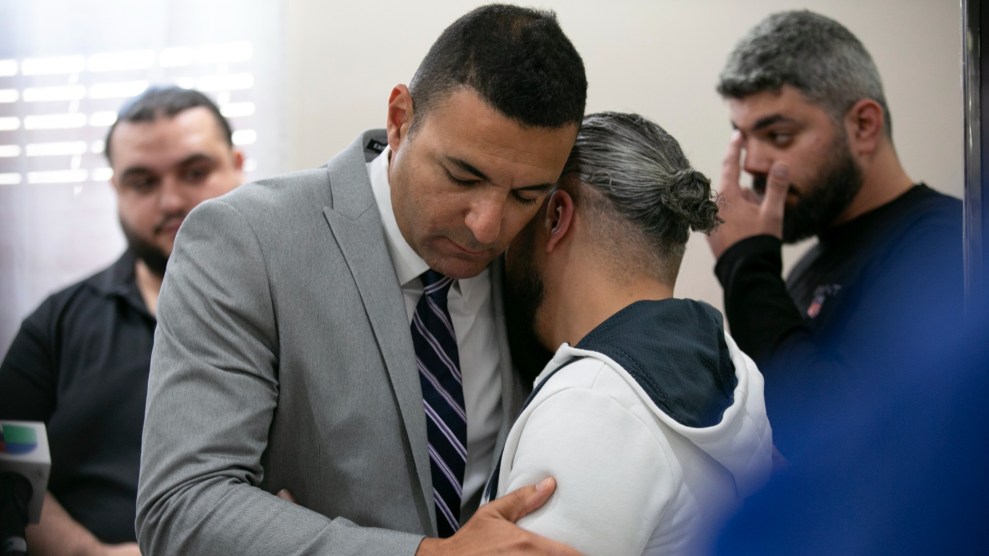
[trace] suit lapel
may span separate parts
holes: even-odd
[[[329,162],[328,169],[333,206],[323,208],[330,229],[348,265],[360,295],[386,367],[405,427],[407,438],[422,492],[421,503],[431,520],[432,530],[436,528],[432,497],[432,488],[427,446],[426,425],[421,392],[404,300],[386,244],[382,224],[366,170],[365,144],[371,141],[385,141],[383,133],[367,132],[348,148]]]

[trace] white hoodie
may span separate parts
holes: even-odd
[[[732,509],[767,480],[771,469],[772,440],[763,397],[763,379],[756,366],[722,330],[720,316],[713,308],[695,301],[668,300],[637,302],[607,320],[577,345],[594,349],[576,349],[564,343],[536,380],[537,389],[509,433],[496,479],[498,496],[553,475],[558,488],[546,505],[518,522],[521,527],[563,542],[587,554],[693,554],[705,552],[715,529]]]

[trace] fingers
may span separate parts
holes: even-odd
[[[296,501],[288,489],[282,489],[277,492],[276,496],[283,499],[296,504]]]
[[[487,508],[513,523],[539,508],[547,501],[555,490],[556,484],[554,479],[549,477],[536,484],[520,488],[488,503]]]
[[[722,169],[720,189],[723,195],[727,192],[733,193],[741,189],[739,184],[740,168],[740,162],[742,143],[742,133],[736,130],[732,133],[727,151],[722,163]]]
[[[482,506],[453,536],[444,539],[426,538],[422,540],[416,552],[416,556],[427,556],[441,554],[532,554],[566,556],[576,556],[580,553],[570,547],[518,527],[515,522],[543,505],[555,491],[556,485],[554,478],[546,478],[536,484],[520,488]]]
[[[760,210],[762,218],[765,222],[772,224],[775,232],[778,224],[779,230],[777,235],[782,236],[782,223],[789,184],[788,167],[783,163],[778,162],[773,165],[767,178],[767,184]]]
[[[141,556],[140,549],[136,543],[121,543],[123,544],[105,545],[101,545],[103,551],[102,553],[107,556]]]

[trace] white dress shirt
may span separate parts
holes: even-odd
[[[448,307],[456,336],[460,358],[467,422],[467,457],[462,500],[466,501],[483,488],[493,465],[495,444],[502,419],[501,378],[498,370],[501,354],[498,346],[489,268],[473,278],[455,280],[448,295]],[[384,227],[388,250],[403,292],[410,326],[413,314],[423,290],[419,276],[428,269],[428,265],[410,246],[400,231],[393,211],[388,174],[390,149],[386,147],[382,154],[367,164],[370,181]]]

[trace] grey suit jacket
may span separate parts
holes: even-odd
[[[385,141],[384,131],[367,132],[324,167],[247,185],[194,209],[182,226],[160,295],[143,442],[136,527],[144,554],[413,554],[423,536],[436,534],[424,412],[406,310],[364,164],[378,153],[364,145]],[[494,268],[492,279],[502,355],[503,423],[496,454],[525,395],[510,364],[503,323],[500,275]],[[289,503],[270,494],[288,488],[299,504]]]

